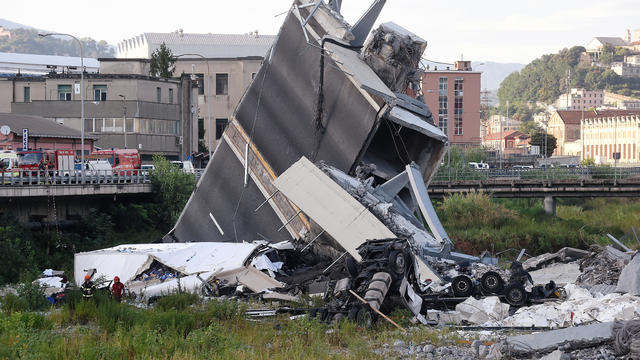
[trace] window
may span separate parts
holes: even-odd
[[[448,78],[442,76],[439,80],[439,87],[438,110],[438,128],[448,135]]]
[[[216,95],[228,95],[228,74],[216,74]]]
[[[220,139],[228,123],[228,119],[224,118],[219,118],[217,119],[216,120],[216,135],[215,133],[216,140]]]
[[[162,92],[160,87],[157,87],[156,90],[156,94],[157,102],[161,102],[162,98]]]
[[[107,99],[107,86],[105,85],[93,85],[94,97],[94,101],[106,101]]]
[[[195,74],[197,78],[198,90],[198,94],[200,95],[204,95],[205,91],[204,90],[204,74]]]
[[[454,135],[463,135],[463,78],[456,78],[454,82]]]
[[[171,104],[174,102],[174,89],[172,88],[171,87],[168,91],[168,93],[169,99],[168,99]]]
[[[24,87],[24,102],[29,102],[31,101],[30,96],[30,87]]]
[[[58,85],[58,97],[60,101],[71,101],[72,99],[72,85]]]

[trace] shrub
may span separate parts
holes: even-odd
[[[452,226],[465,228],[470,227],[487,225],[495,227],[499,227],[517,218],[517,213],[499,204],[492,202],[488,195],[480,193],[470,193],[464,195],[456,194],[446,197],[440,206],[440,210],[444,217],[446,222]]]
[[[155,308],[162,311],[175,310],[183,310],[192,305],[201,302],[200,297],[196,294],[181,292],[183,293],[176,293],[166,296],[161,297],[157,300],[155,304]]]

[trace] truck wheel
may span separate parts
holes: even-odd
[[[405,254],[401,251],[396,250],[391,253],[389,257],[389,265],[391,269],[395,272],[400,275],[404,275],[407,265],[407,260]]]
[[[504,288],[504,281],[498,273],[493,271],[489,271],[482,276],[480,281],[482,290],[486,294],[501,294]]]
[[[454,278],[452,284],[452,289],[455,297],[468,297],[472,295],[474,289],[473,284],[470,278],[464,275],[461,275]]]
[[[373,324],[374,320],[374,317],[371,311],[365,307],[361,307],[358,312],[357,314],[356,321],[358,325],[365,327],[369,327]]]
[[[347,314],[347,319],[350,321],[356,322],[357,320],[357,315],[361,307],[359,306],[353,306],[349,311],[348,316]]]
[[[506,301],[512,306],[521,307],[526,303],[527,299],[527,293],[525,289],[521,285],[517,284],[509,284],[505,289],[504,293]]]

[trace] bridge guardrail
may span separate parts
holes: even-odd
[[[26,186],[49,185],[74,185],[97,184],[135,184],[150,183],[151,181],[148,170],[119,170],[115,172],[104,173],[99,171],[85,171],[84,179],[81,171],[77,170],[73,171],[65,170],[30,170],[12,171],[0,172],[0,186]],[[197,181],[203,173],[203,169],[196,169],[194,174]]]
[[[432,181],[449,182],[456,181],[479,180],[502,179],[525,180],[552,180],[605,179],[615,179],[620,180],[632,177],[636,177],[640,176],[640,167],[625,167],[621,168],[603,167],[550,168],[516,169],[489,169],[485,170],[462,168],[439,168],[437,173],[433,176]]]

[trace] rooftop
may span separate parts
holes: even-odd
[[[9,126],[12,132],[17,135],[22,136],[22,129],[25,128],[29,129],[29,136],[44,137],[81,139],[81,132],[72,128],[59,124],[54,121],[39,116],[15,114],[11,113],[0,113],[0,126]],[[89,136],[85,134],[85,139],[95,139],[95,136]]]
[[[627,42],[623,39],[619,37],[595,37],[595,39],[604,44],[609,44],[615,46],[623,46],[627,45]]]
[[[19,71],[22,73],[31,73],[44,74],[50,71],[47,66],[53,66],[60,67],[59,72],[65,67],[76,67],[80,72],[81,62],[81,58],[77,57],[50,55],[40,55],[17,53],[0,53],[0,72],[7,73],[16,73]],[[99,68],[99,61],[94,58],[84,58],[84,65],[88,72],[96,72]]]
[[[589,119],[607,117],[621,116],[628,115],[633,115],[637,116],[640,115],[640,110],[589,110],[584,112],[579,110],[571,111],[560,111],[556,111],[560,117],[565,124],[570,124],[579,125],[582,119]]]
[[[121,41],[117,46],[118,50],[118,57],[124,57],[126,52],[147,43],[150,49],[154,49],[164,42],[170,48],[174,54],[198,53],[207,58],[229,58],[248,57],[255,56],[264,57],[276,37],[272,35],[242,34],[204,34],[171,32],[173,33],[144,33],[133,38]]]

